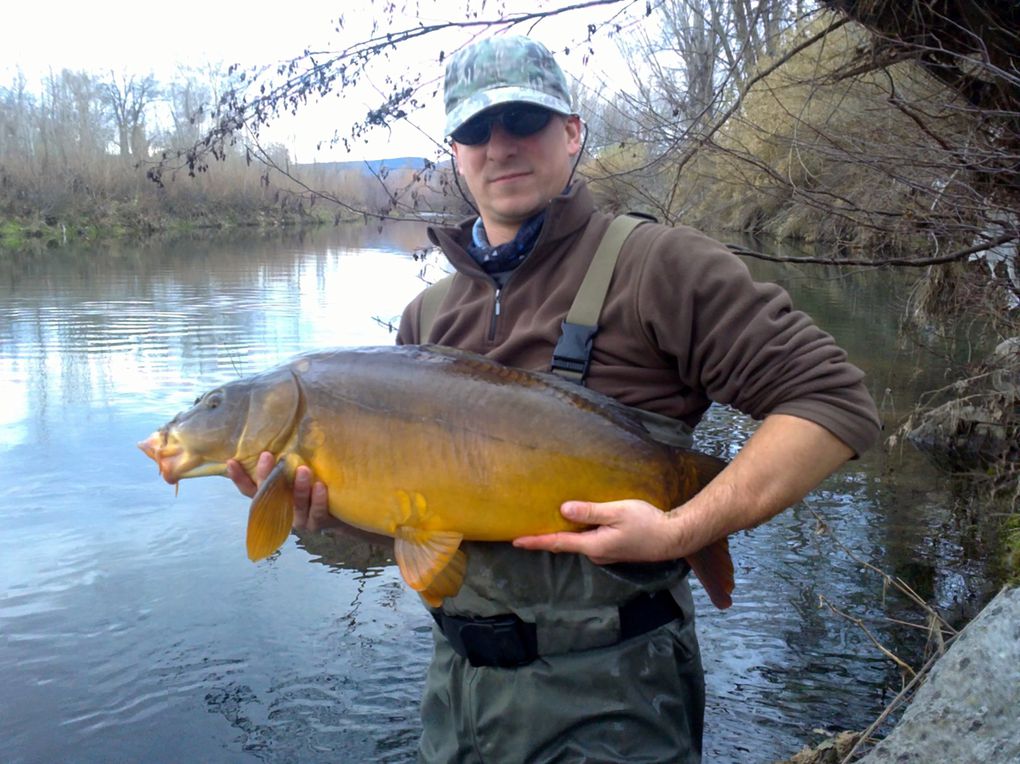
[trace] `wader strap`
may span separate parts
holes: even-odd
[[[419,316],[419,340],[423,343],[427,342],[428,336],[438,312],[439,307],[449,290],[452,283],[454,274],[449,274],[426,288],[423,293]]]
[[[644,222],[648,222],[648,218],[628,214],[617,217],[611,222],[596,251],[587,272],[561,328],[561,335],[554,350],[551,368],[555,374],[582,385],[587,374],[591,358],[593,340],[598,330],[598,321],[618,257],[625,241],[634,228]]]

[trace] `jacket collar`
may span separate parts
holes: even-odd
[[[552,199],[548,205],[546,218],[534,248],[525,262],[540,259],[559,242],[584,228],[595,209],[594,199],[585,182],[575,180],[569,191]],[[442,249],[453,266],[466,274],[487,276],[466,250],[471,241],[471,229],[477,217],[472,216],[451,227],[429,226],[427,233],[431,242]]]

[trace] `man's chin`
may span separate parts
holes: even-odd
[[[492,206],[494,216],[503,223],[519,225],[543,210],[549,201],[532,194],[530,198],[522,198],[510,200],[502,200]]]

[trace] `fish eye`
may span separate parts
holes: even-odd
[[[204,394],[196,398],[193,405],[196,406],[203,403],[207,409],[216,409],[222,403],[222,391],[217,389]]]

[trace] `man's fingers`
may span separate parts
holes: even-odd
[[[563,517],[581,526],[588,526],[585,530],[522,537],[514,540],[514,545],[523,549],[584,554],[597,564],[621,561],[650,561],[664,559],[662,524],[665,516],[663,512],[642,500],[622,500],[598,503],[579,501],[569,501],[560,506]]]
[[[561,514],[568,520],[583,525],[598,526],[594,529],[582,532],[564,532],[521,537],[512,541],[517,548],[549,551],[558,553],[563,552],[579,553],[591,556],[596,556],[603,551],[604,541],[601,534],[597,533],[600,527],[614,523],[619,518],[621,502],[613,502],[597,503],[581,501],[569,501],[561,505]]]
[[[309,521],[309,513],[312,489],[311,471],[307,466],[301,465],[296,469],[293,484],[293,499],[294,511],[293,528],[314,530]]]
[[[567,501],[561,507],[561,514],[567,519],[580,524],[589,525],[605,525],[617,522],[620,517],[620,511],[625,502],[610,502],[598,503],[579,501]]]
[[[594,539],[590,537],[594,534],[593,530],[588,532],[564,532],[532,536],[519,537],[513,540],[513,545],[518,548],[533,550],[543,550],[557,553],[566,552],[589,554]]]
[[[274,467],[276,462],[275,457],[269,452],[262,452],[256,464],[254,479],[246,472],[241,463],[234,459],[230,459],[226,462],[227,474],[241,493],[250,498],[254,496],[262,482],[266,479]]]
[[[302,465],[297,467],[294,476],[292,490],[294,512],[293,529],[300,531],[316,531],[335,526],[340,523],[329,514],[327,487],[322,482],[313,482],[312,472],[308,466]],[[276,459],[271,452],[262,452],[256,464],[254,481],[245,471],[239,462],[232,459],[227,461],[227,474],[241,492],[248,497],[253,497],[261,483],[265,480],[276,465]]]
[[[257,490],[257,485],[250,477],[238,461],[231,459],[226,464],[228,477],[232,480],[239,491],[244,495],[250,498],[254,496]]]
[[[338,521],[329,514],[327,487],[321,482],[315,482],[311,489],[307,520],[309,530],[315,531],[336,525]]]
[[[265,451],[260,454],[256,464],[255,475],[255,481],[258,486],[267,478],[275,466],[276,460],[271,452]]]

